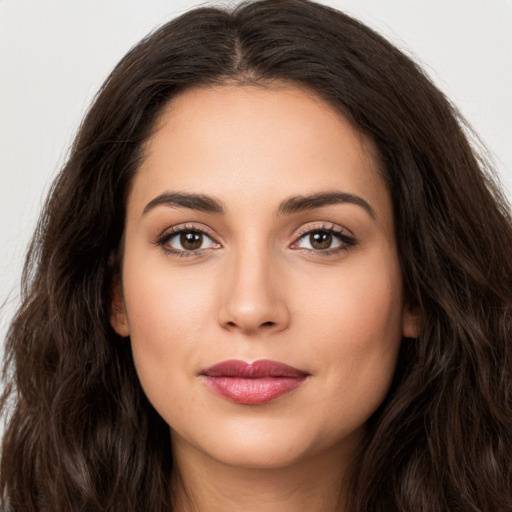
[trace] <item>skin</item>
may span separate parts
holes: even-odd
[[[344,511],[346,482],[368,418],[383,400],[391,382],[402,334],[415,335],[417,318],[405,302],[395,240],[390,196],[372,153],[370,144],[338,113],[312,93],[292,86],[268,87],[227,85],[186,91],[169,103],[145,148],[145,156],[128,197],[122,277],[116,288],[111,323],[119,334],[130,337],[138,376],[150,401],[170,427],[176,469],[171,483],[177,510],[235,511]],[[280,361],[310,374],[296,390],[264,405],[239,405],[216,395],[206,386],[200,370],[227,359]],[[293,197],[334,191],[347,192],[364,200],[373,212],[358,204],[343,202],[285,214],[276,212],[283,201]],[[174,192],[202,194],[217,198],[226,210],[222,215],[167,203],[146,207],[159,195]],[[199,252],[187,251],[177,235],[162,242],[162,237],[171,229],[204,230]],[[341,232],[345,241],[332,234],[330,249],[318,249],[308,234],[315,229],[328,237],[331,228]]]

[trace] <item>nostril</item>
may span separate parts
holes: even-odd
[[[262,323],[261,326],[264,327],[271,327],[275,325],[275,322],[271,321],[269,321]]]

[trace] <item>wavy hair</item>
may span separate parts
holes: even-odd
[[[380,165],[392,195],[396,233],[404,284],[409,301],[420,308],[424,321],[419,339],[404,339],[393,385],[384,403],[369,421],[366,437],[354,469],[350,507],[351,512],[500,512],[512,510],[512,223],[509,209],[488,167],[472,148],[459,113],[412,60],[363,24],[334,9],[306,0],[263,0],[243,3],[231,9],[198,8],[170,21],[143,40],[124,57],[103,85],[79,130],[68,160],[52,188],[29,249],[23,276],[22,303],[8,331],[3,376],[6,388],[0,403],[7,420],[2,443],[0,508],[10,512],[172,510],[168,487],[172,464],[168,427],[148,402],[137,379],[130,348],[110,327],[111,286],[118,270],[127,194],[142,157],[142,150],[163,107],[179,92],[195,86],[229,83],[252,84],[292,83],[320,95],[374,143]]]

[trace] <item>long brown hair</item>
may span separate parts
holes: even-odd
[[[0,488],[3,511],[171,511],[168,486],[172,463],[168,427],[145,398],[135,372],[129,345],[116,335],[109,324],[110,289],[118,268],[127,192],[141,159],[142,149],[163,106],[185,88],[230,82],[268,84],[275,80],[303,86],[324,98],[375,144],[378,159],[392,195],[397,239],[407,299],[422,310],[422,333],[418,339],[404,339],[394,381],[388,397],[368,423],[368,433],[355,468],[350,507],[351,512],[492,512],[512,510],[512,225],[509,209],[488,168],[472,149],[458,113],[413,62],[372,30],[336,10],[305,0],[266,0],[244,3],[233,9],[201,8],[190,11],[155,31],[127,54],[106,81],[79,130],[68,161],[53,186],[31,244],[24,271],[23,302],[8,332],[3,376],[7,387],[0,404],[8,420],[2,444]]]

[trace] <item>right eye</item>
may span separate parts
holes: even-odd
[[[180,229],[175,231],[165,233],[158,241],[157,243],[170,253],[178,254],[181,256],[185,256],[198,254],[205,250],[212,249],[220,247],[220,245],[204,232],[197,229]]]

